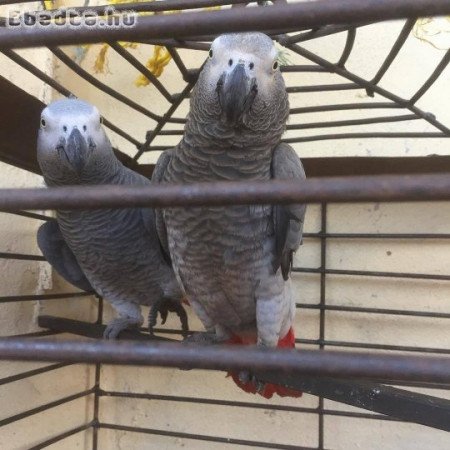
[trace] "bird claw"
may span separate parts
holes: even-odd
[[[248,384],[250,383],[254,385],[257,393],[261,394],[263,393],[266,386],[266,383],[258,379],[255,375],[251,374],[248,370],[243,370],[239,372],[238,377],[239,381],[243,384]]]
[[[187,337],[189,331],[188,320],[186,311],[183,306],[179,301],[170,299],[161,299],[152,305],[150,309],[148,323],[149,321],[149,327],[148,325],[150,335],[154,335],[154,328],[157,324],[158,312],[161,317],[161,323],[165,325],[169,312],[173,312],[176,313],[180,320],[181,324],[182,337]]]
[[[127,318],[118,318],[111,321],[107,326],[103,334],[103,338],[108,339],[116,339],[123,330],[132,328],[139,327],[140,323],[133,319]]]

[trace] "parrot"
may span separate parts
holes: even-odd
[[[38,245],[45,258],[61,276],[78,288],[95,292],[109,301],[118,315],[105,329],[104,338],[115,339],[124,329],[142,326],[143,320],[140,305],[150,305],[149,328],[151,335],[159,312],[164,323],[169,311],[176,312],[181,321],[183,333],[188,331],[187,315],[182,305],[184,294],[178,283],[173,271],[169,255],[163,250],[156,231],[155,212],[152,208],[124,208],[120,209],[74,210],[56,210],[56,218],[43,223],[37,233]],[[100,113],[96,107],[80,99],[69,98],[54,101],[44,108],[41,115],[37,141],[37,158],[47,187],[75,185],[124,185],[147,186],[151,184],[150,180],[126,167],[115,156],[110,142],[103,128]]]
[[[163,246],[170,253],[175,273],[194,311],[204,326],[207,332],[192,334],[186,341],[201,344],[223,343],[293,348],[295,343],[293,328],[295,305],[291,291],[290,275],[294,253],[301,245],[306,206],[302,204],[284,205],[211,206],[187,208],[161,208],[156,210],[157,229]],[[305,174],[301,161],[291,146],[280,141],[289,115],[289,103],[284,81],[278,65],[276,46],[266,34],[253,32],[221,35],[214,40],[190,98],[190,107],[182,138],[178,145],[162,153],[157,162],[151,182],[160,184],[229,181],[305,180]],[[264,384],[248,371],[232,374],[234,381],[244,390],[270,398],[273,394],[297,396],[302,394],[276,385]]]

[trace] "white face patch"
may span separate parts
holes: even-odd
[[[74,128],[77,128],[86,139],[90,139],[100,145],[104,143],[107,138],[101,124],[101,117],[97,108],[79,100],[73,99],[66,99],[53,102],[43,110],[40,120],[40,127],[38,139],[38,147],[48,154],[54,152],[60,141],[69,137]]]
[[[250,78],[256,78],[258,85],[258,89],[261,94],[267,93],[275,74],[279,70],[277,61],[278,55],[278,51],[270,38],[264,34],[258,33],[243,33],[239,34],[229,34],[220,36],[214,40],[210,49],[204,80],[211,89],[215,88],[217,82],[222,75],[229,73],[234,69],[237,64],[242,64],[245,68],[246,75]]]

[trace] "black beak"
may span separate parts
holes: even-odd
[[[250,108],[257,93],[257,84],[255,78],[249,78],[246,73],[244,64],[237,64],[231,73],[227,76],[223,73],[217,84],[217,91],[224,118],[229,124],[237,125],[241,120],[244,115]]]
[[[86,164],[87,160],[91,154],[92,144],[89,144],[78,129],[74,128],[70,134],[66,144],[64,148],[64,152],[67,159],[69,163],[77,173],[81,173]]]

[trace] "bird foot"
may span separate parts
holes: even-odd
[[[165,324],[169,312],[173,312],[176,313],[180,320],[181,324],[182,336],[187,337],[189,331],[188,320],[186,311],[180,302],[176,300],[168,299],[161,299],[155,303],[151,306],[148,318],[149,325],[148,326],[150,335],[154,335],[154,328],[157,324],[158,312],[161,317],[161,323]]]
[[[244,384],[248,384],[250,383],[254,385],[257,393],[262,394],[264,391],[266,384],[257,378],[257,377],[246,370],[244,370],[239,372],[238,377],[240,382]]]
[[[116,318],[109,323],[104,331],[103,336],[106,339],[116,339],[123,330],[133,328],[137,328],[141,325],[141,321],[137,322],[136,319],[128,318]]]

